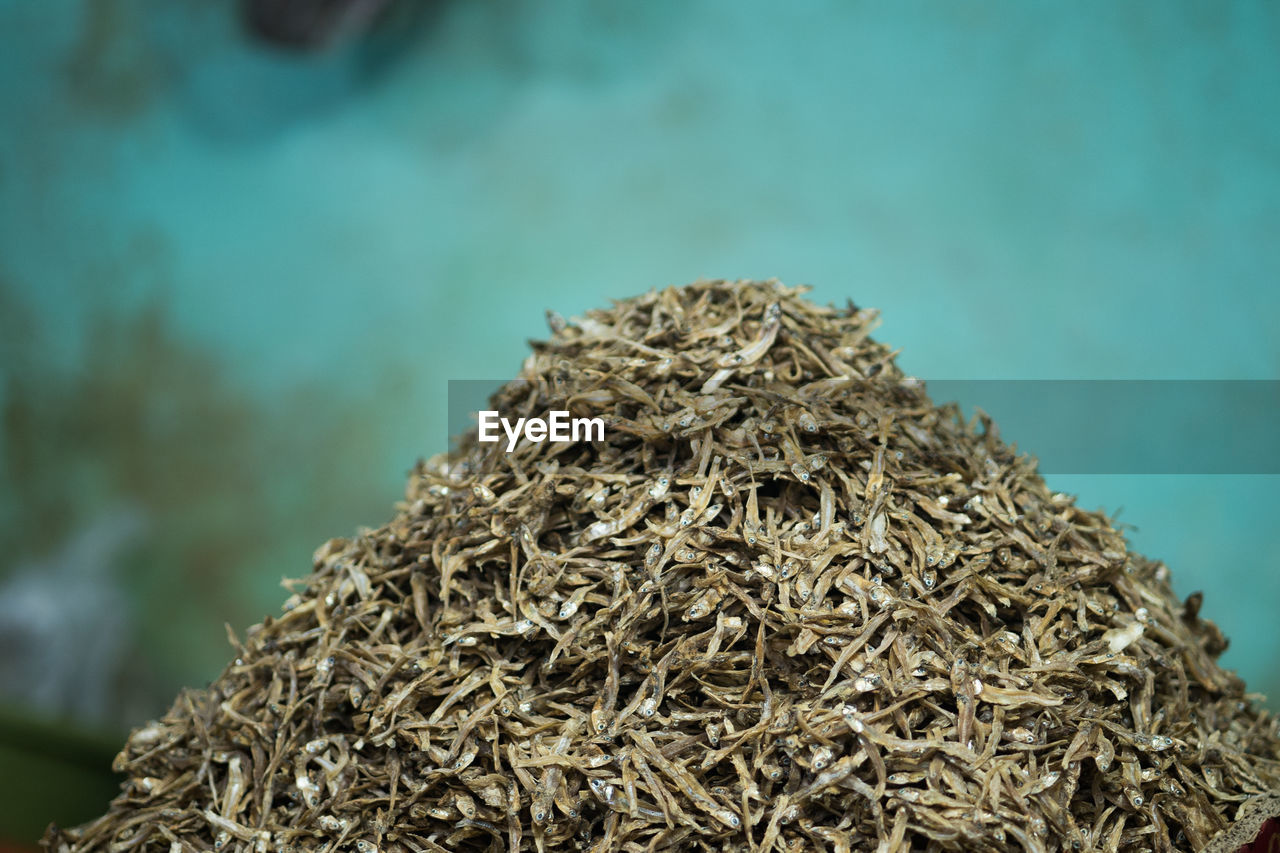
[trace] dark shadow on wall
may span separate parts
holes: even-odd
[[[226,146],[270,140],[357,106],[403,76],[407,98],[385,112],[387,132],[433,141],[446,140],[450,149],[482,139],[533,84],[591,88],[644,72],[662,59],[663,46],[673,41],[684,15],[683,7],[670,1],[619,7],[594,3],[546,5],[525,0],[507,0],[479,6],[448,0],[406,0],[389,4],[371,28],[352,39],[313,53],[283,51],[266,45],[246,31],[234,4],[219,2],[168,3],[163,0],[102,0],[58,13],[75,16],[70,49],[60,62],[70,104],[91,119],[119,123],[137,119],[156,109],[174,111],[203,137]]]

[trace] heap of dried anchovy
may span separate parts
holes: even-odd
[[[46,837],[52,851],[197,850],[517,851],[772,850],[1199,850],[1278,789],[1280,746],[1276,725],[1214,661],[1227,642],[1198,612],[1199,598],[1175,601],[1166,567],[1132,553],[1109,519],[1047,489],[1030,459],[1014,455],[985,421],[968,424],[899,372],[887,348],[870,340],[874,311],[817,307],[779,284],[710,282],[650,293],[569,323],[552,316],[553,333],[493,402],[504,417],[540,416],[557,409],[608,418],[602,443],[466,443],[460,453],[418,466],[398,515],[382,529],[320,547],[312,575],[280,616],[251,629],[234,662],[207,690],[183,694],[167,716],[134,732],[118,759],[124,791],[100,820]]]

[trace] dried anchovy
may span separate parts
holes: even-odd
[[[720,850],[1197,850],[1241,841],[1231,824],[1272,815],[1280,774],[1278,726],[1215,661],[1227,642],[1199,613],[1200,596],[1177,602],[1165,567],[1131,552],[1110,519],[1047,489],[1030,459],[1013,454],[984,418],[970,424],[899,371],[888,348],[870,339],[875,312],[814,306],[778,283],[708,282],[650,293],[572,321],[552,316],[552,331],[492,407],[525,416],[557,409],[607,418],[606,440],[590,444],[520,443],[514,450],[464,439],[461,451],[418,465],[397,516],[381,529],[323,545],[281,615],[251,628],[228,669],[206,690],[184,693],[165,717],[134,731],[114,765],[127,781],[104,817],[74,830],[49,830],[49,851],[245,851]]]

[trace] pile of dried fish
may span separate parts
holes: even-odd
[[[473,434],[455,454],[418,465],[397,516],[382,529],[324,545],[281,616],[250,629],[233,662],[208,689],[182,695],[167,716],[134,732],[117,760],[124,790],[104,817],[76,830],[51,830],[45,841],[52,851],[130,850],[593,851],[698,850],[1200,850],[1252,809],[1269,808],[1280,780],[1278,727],[1215,662],[1227,641],[1198,614],[1200,599],[1175,600],[1166,567],[1130,552],[1111,520],[1047,489],[1030,458],[1015,455],[981,417],[970,424],[899,371],[888,348],[869,339],[875,312],[815,306],[777,283],[709,282],[647,294],[570,322],[552,315],[552,340],[537,343],[520,376],[497,393],[492,408],[515,418],[561,410],[608,420],[603,442],[478,443]]]

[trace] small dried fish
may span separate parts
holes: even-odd
[[[191,853],[208,850],[460,851],[871,851],[1231,849],[1231,821],[1256,818],[1280,783],[1280,731],[1217,660],[1226,638],[1201,616],[1202,598],[1175,599],[1166,568],[1130,552],[1113,521],[1047,489],[1031,461],[1002,442],[986,416],[967,422],[898,370],[891,349],[870,339],[875,311],[815,306],[777,282],[709,282],[652,292],[570,321],[550,313],[551,340],[536,343],[519,377],[495,393],[491,408],[525,417],[560,409],[606,421],[605,439],[591,443],[520,442],[512,451],[469,437],[414,469],[401,510],[383,528],[323,544],[281,615],[234,641],[236,661],[206,690],[184,693],[165,716],[134,731],[114,765],[127,778],[105,817],[74,830],[52,829],[44,841],[50,853]]]

